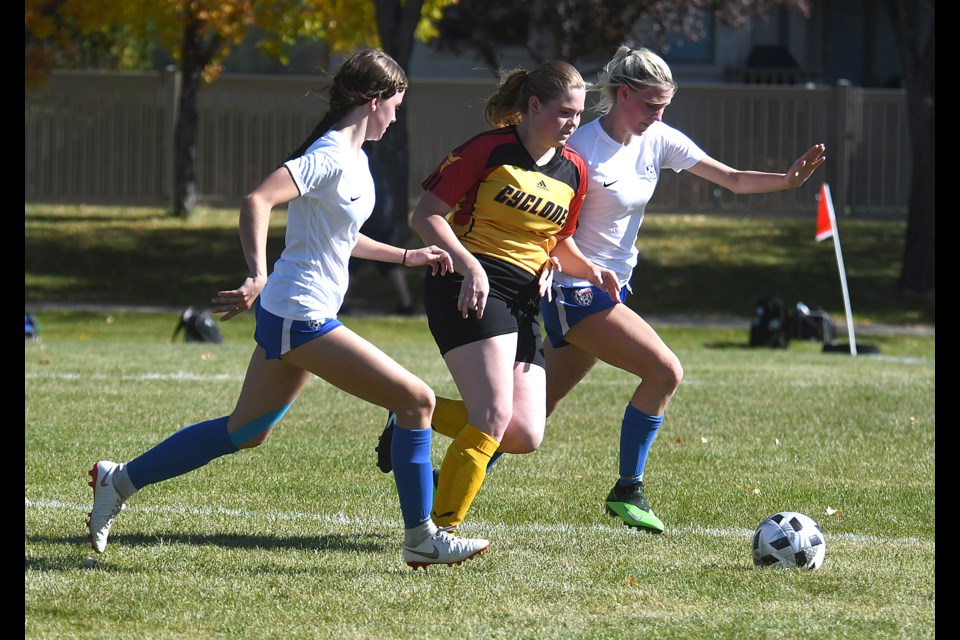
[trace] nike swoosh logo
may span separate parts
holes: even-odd
[[[108,473],[101,479],[100,484],[101,487],[107,487],[107,482],[110,477],[111,473]]]
[[[433,511],[432,514],[432,518],[435,520],[439,518],[445,518],[450,517],[454,515],[454,512],[446,512],[442,514],[438,514],[437,512]]]
[[[351,202],[353,202],[359,199],[359,198],[363,196],[359,196],[351,197]]]
[[[432,559],[439,559],[440,553],[436,546],[437,545],[433,545],[433,552],[423,552],[408,548],[407,550],[412,553],[425,558]]]
[[[628,514],[635,519],[640,520],[645,516],[649,514],[634,505],[626,504],[624,506]]]
[[[609,182],[603,182],[603,187],[608,187],[612,185],[618,181],[619,180],[613,180]]]

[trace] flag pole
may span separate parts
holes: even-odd
[[[850,354],[856,357],[857,351],[850,300],[848,291],[844,265],[840,246],[839,235],[836,223],[835,213],[828,183],[823,183],[821,189],[821,200],[818,215],[822,215],[825,210],[829,218],[829,228],[833,237],[844,302],[847,328],[850,345]],[[821,236],[820,229],[818,228],[818,240],[826,238]]]

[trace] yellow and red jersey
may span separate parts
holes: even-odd
[[[446,218],[461,242],[471,253],[490,256],[520,267],[536,275],[558,241],[573,234],[587,188],[586,165],[576,152],[565,146],[559,146],[552,159],[542,166],[536,164],[518,137],[515,125],[480,133],[451,152],[421,185],[452,207]]]

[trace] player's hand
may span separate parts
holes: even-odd
[[[804,184],[812,174],[827,158],[823,155],[826,146],[820,142],[812,147],[793,163],[786,176],[787,181],[790,188],[796,188]]]
[[[554,272],[562,272],[562,267],[558,258],[550,256],[541,269],[538,282],[538,293],[541,298],[546,297],[548,302],[552,301],[552,285]]]
[[[470,311],[474,311],[478,319],[482,318],[489,291],[489,283],[485,272],[478,262],[475,267],[469,269],[464,276],[458,301],[458,309],[464,318],[468,317]]]
[[[405,266],[414,267],[430,264],[432,275],[444,275],[453,271],[453,262],[449,253],[445,250],[435,245],[432,245],[417,249],[411,249],[407,250],[406,257],[404,262]]]
[[[588,280],[594,285],[605,290],[615,304],[620,304],[620,294],[621,288],[616,274],[610,269],[601,267],[597,267],[594,272]]]
[[[226,291],[219,291],[216,296],[212,298],[211,302],[214,306],[211,312],[221,314],[220,321],[226,321],[238,315],[251,308],[266,283],[266,277],[258,278],[249,275],[238,289]]]

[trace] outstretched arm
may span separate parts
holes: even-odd
[[[451,258],[447,252],[434,245],[415,249],[399,247],[377,241],[361,233],[351,255],[358,258],[398,264],[402,266],[416,267],[430,264],[434,276],[438,273],[443,274],[453,270]]]
[[[823,155],[825,146],[821,143],[813,146],[797,159],[786,173],[775,173],[733,169],[708,155],[687,171],[691,173],[725,188],[736,194],[752,194],[765,193],[797,188],[805,183],[813,173],[827,158]]]

